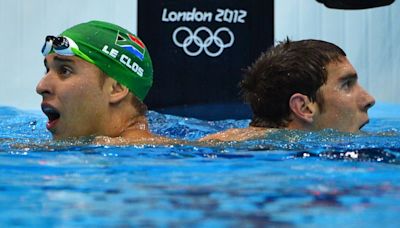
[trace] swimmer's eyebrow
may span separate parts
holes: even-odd
[[[341,82],[342,81],[345,81],[350,79],[353,80],[357,80],[358,78],[358,74],[356,73],[348,73],[350,74],[346,74],[340,77]]]
[[[53,60],[57,64],[68,62],[69,63],[74,63],[74,61],[70,59],[58,57],[59,56],[55,56]],[[48,62],[46,58],[45,57],[44,62],[45,67],[49,66],[48,65]]]
[[[72,59],[64,58],[57,56],[56,55],[53,59],[53,61],[60,63],[65,62],[73,63],[74,61]]]

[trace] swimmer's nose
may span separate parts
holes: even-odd
[[[38,82],[38,83],[36,87],[36,91],[39,95],[43,96],[43,97],[48,95],[51,94],[51,88],[49,82],[49,78],[47,74]]]
[[[371,108],[371,107],[375,105],[375,98],[368,93],[369,92],[364,91],[365,93],[365,101],[364,110],[366,111]]]

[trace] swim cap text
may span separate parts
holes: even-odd
[[[134,61],[129,57],[127,55],[123,54],[119,56],[119,51],[113,48],[109,48],[108,45],[105,45],[102,50],[102,52],[103,52],[115,59],[117,59],[124,65],[130,69],[139,76],[142,77],[144,73],[144,70]]]

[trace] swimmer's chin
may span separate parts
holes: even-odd
[[[369,119],[363,123],[359,128],[358,131],[361,131],[362,128],[369,123]]]

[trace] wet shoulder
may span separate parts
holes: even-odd
[[[220,132],[208,135],[198,140],[202,142],[207,141],[241,141],[254,139],[263,138],[267,134],[274,130],[275,129],[266,128],[252,127],[249,127],[245,128],[234,128],[230,129]]]

